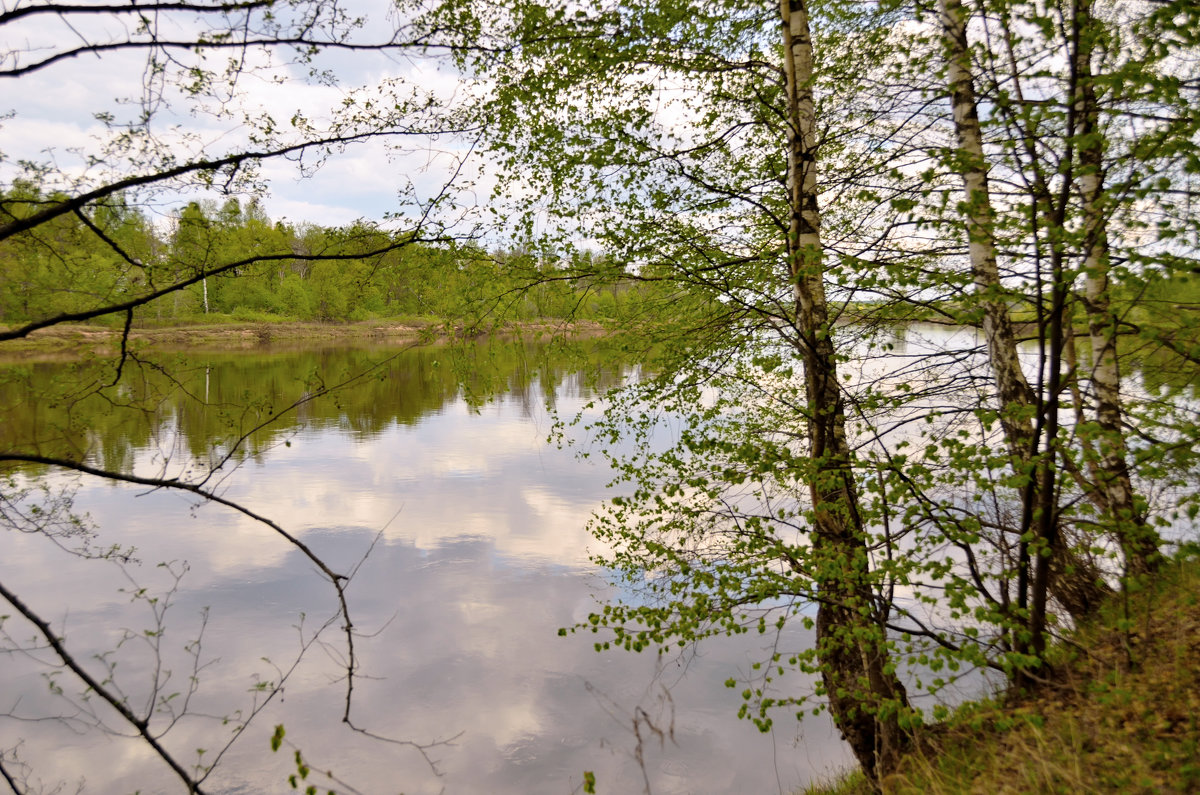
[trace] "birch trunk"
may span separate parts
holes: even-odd
[[[1031,480],[1024,499],[1026,507],[1022,530],[1032,529],[1034,506],[1042,513],[1037,551],[1035,590],[1048,588],[1056,600],[1077,620],[1088,616],[1109,592],[1095,566],[1088,560],[1073,554],[1053,528],[1047,532],[1053,509],[1039,492],[1054,481],[1045,461],[1038,472],[1031,471],[1038,451],[1032,419],[1039,402],[1021,370],[1016,337],[1000,279],[994,231],[994,215],[987,179],[987,167],[967,37],[967,14],[960,0],[939,0],[938,5],[957,142],[957,168],[963,183],[965,198],[964,209],[973,279],[983,302],[983,326],[991,369],[999,400],[1000,419],[1011,461],[1018,471],[1024,470]],[[1018,606],[1027,607],[1029,545],[1022,541]],[[1060,328],[1054,332],[1053,346],[1061,352],[1062,336]],[[1034,594],[1035,613],[1043,613],[1042,597]],[[1058,391],[1051,391],[1051,400],[1058,400]]]
[[[1159,558],[1159,538],[1149,525],[1131,481],[1123,432],[1123,413],[1120,397],[1120,375],[1116,352],[1115,320],[1111,314],[1109,298],[1109,263],[1106,212],[1103,206],[1103,147],[1092,62],[1093,48],[1090,31],[1094,29],[1091,0],[1076,0],[1074,25],[1076,41],[1073,66],[1077,83],[1075,103],[1080,129],[1078,134],[1080,167],[1078,178],[1083,211],[1085,292],[1084,307],[1087,315],[1093,362],[1091,376],[1095,398],[1095,418],[1101,432],[1096,446],[1098,455],[1091,472],[1103,505],[1114,524],[1128,572],[1143,574],[1153,570]]]
[[[793,285],[797,329],[806,377],[807,420],[812,468],[808,481],[813,508],[812,545],[818,560],[816,582],[818,594],[817,647],[831,715],[870,781],[876,784],[894,769],[906,737],[897,719],[908,707],[907,694],[891,671],[886,635],[869,578],[869,559],[846,435],[844,411],[824,285],[817,188],[815,111],[812,89],[813,49],[805,0],[781,0],[781,8],[788,111],[788,181],[790,213],[786,260]]]
[[[966,199],[966,221],[971,269],[976,288],[983,297],[983,326],[993,378],[1000,398],[1001,422],[1010,454],[1017,460],[1028,460],[1033,444],[1033,428],[1027,408],[1036,404],[1036,398],[1025,377],[1018,358],[1016,337],[1000,280],[994,233],[994,212],[991,204],[982,134],[979,119],[966,32],[967,15],[959,0],[939,0],[939,10],[947,56],[948,75],[960,162],[958,166]]]

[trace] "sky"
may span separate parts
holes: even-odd
[[[269,114],[284,132],[291,132],[290,120],[299,113],[316,125],[348,118],[344,103],[354,98],[371,100],[377,107],[394,105],[378,87],[390,82],[400,92],[427,91],[444,100],[463,97],[463,79],[448,66],[416,54],[330,53],[319,56],[310,66],[337,74],[337,85],[323,84],[309,76],[310,65],[288,63],[289,53],[252,53],[238,84],[239,95],[231,101],[202,107],[169,89],[161,94],[173,104],[161,108],[152,125],[157,145],[181,158],[200,151],[222,153],[244,144],[251,129],[244,119]],[[127,51],[71,58],[24,75],[0,77],[0,184],[9,185],[26,160],[74,178],[103,179],[104,169],[87,163],[101,154],[113,135],[95,116],[106,112],[119,121],[137,116],[144,93],[145,55]],[[294,162],[278,160],[262,169],[269,185],[263,203],[270,217],[326,225],[346,224],[360,218],[378,220],[401,209],[400,192],[412,185],[423,198],[436,194],[468,146],[466,139],[446,136],[406,138],[400,148],[380,142],[356,143],[332,155],[316,173],[304,177]],[[0,25],[0,65],[7,71],[37,55],[67,48],[80,41],[101,42],[125,35],[115,17],[62,19],[35,15]],[[384,36],[395,26],[395,15],[386,0],[350,0],[348,10],[368,21],[357,38]],[[155,212],[164,216],[188,198],[222,198],[218,193],[158,196]],[[486,198],[486,186],[471,192],[468,183],[483,172],[474,162],[459,179],[472,203]],[[162,38],[185,38],[195,33],[194,23],[173,28],[163,23]],[[226,55],[208,59],[206,66],[220,68]],[[137,170],[126,160],[122,167],[127,174]],[[26,4],[6,4],[5,13]]]

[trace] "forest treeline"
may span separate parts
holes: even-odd
[[[619,320],[642,313],[647,286],[610,279],[559,278],[563,263],[527,247],[489,250],[472,242],[421,242],[365,220],[341,227],[271,219],[257,199],[193,200],[157,223],[144,209],[119,195],[74,214],[63,214],[29,234],[0,240],[0,324],[14,324],[85,311],[99,304],[116,304],[234,263],[242,263],[135,309],[134,325],[167,325],[198,320],[343,322],[402,317],[445,319],[491,316],[520,320],[556,318]],[[28,217],[65,197],[48,194],[32,183],[19,181],[0,195],[0,224]],[[596,255],[585,252],[574,256],[591,264]],[[111,315],[96,322],[121,323],[121,315]]]
[[[333,227],[271,219],[257,198],[192,201],[157,221],[138,205],[119,194],[78,213],[62,215],[32,233],[0,240],[0,324],[24,323],[87,310],[99,304],[115,304],[237,262],[244,263],[134,309],[134,326],[167,325],[202,320],[268,322],[300,321],[337,323],[396,317],[450,320],[488,316],[503,320],[572,319],[634,323],[654,314],[670,291],[638,277],[636,270],[588,251],[574,253],[567,259],[527,246],[489,250],[473,242],[421,242],[368,221]],[[1148,272],[1114,284],[1114,298],[1130,321],[1169,326],[1182,307],[1200,305],[1200,276],[1189,272]],[[22,219],[64,198],[20,179],[0,194],[0,224]],[[944,301],[927,304],[917,301],[892,318],[893,322],[928,321],[973,324],[970,308]],[[1033,316],[1034,304],[1014,304],[1014,317]],[[120,314],[93,319],[104,325],[120,324]],[[1081,309],[1076,307],[1076,323],[1086,325]],[[880,307],[868,305],[861,308],[880,316]]]

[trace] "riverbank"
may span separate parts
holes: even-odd
[[[917,750],[907,755],[898,772],[884,782],[884,792],[903,794],[1087,792],[1110,793],[1200,793],[1200,612],[1200,562],[1193,556],[1168,562],[1159,581],[1124,605],[1111,604],[1094,624],[1077,631],[1060,646],[1060,675],[1053,687],[1035,697],[988,700],[963,705],[950,720],[924,729]],[[806,795],[857,795],[871,791],[857,771],[832,784],[814,786],[802,791]]]
[[[585,321],[527,321],[492,327],[474,326],[431,320],[392,320],[383,319],[351,323],[279,322],[219,322],[131,328],[128,341],[137,346],[171,350],[182,349],[221,350],[287,346],[310,347],[315,345],[402,344],[429,343],[489,335],[532,335],[569,334],[573,336],[600,334],[605,330],[599,323]],[[21,356],[118,350],[124,333],[121,328],[82,324],[61,324],[35,331],[24,337],[0,343],[0,356]]]

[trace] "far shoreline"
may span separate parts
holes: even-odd
[[[449,321],[422,321],[377,319],[344,323],[327,323],[302,321],[252,322],[227,321],[150,327],[133,327],[128,334],[128,344],[139,349],[227,351],[290,347],[306,348],[327,346],[431,344],[490,336],[536,336],[566,334],[574,337],[599,335],[606,332],[602,324],[590,321],[521,321],[492,326]],[[24,337],[0,343],[0,360],[25,359],[42,355],[79,355],[89,353],[118,353],[123,329],[109,326],[81,324],[58,324],[34,331]]]

